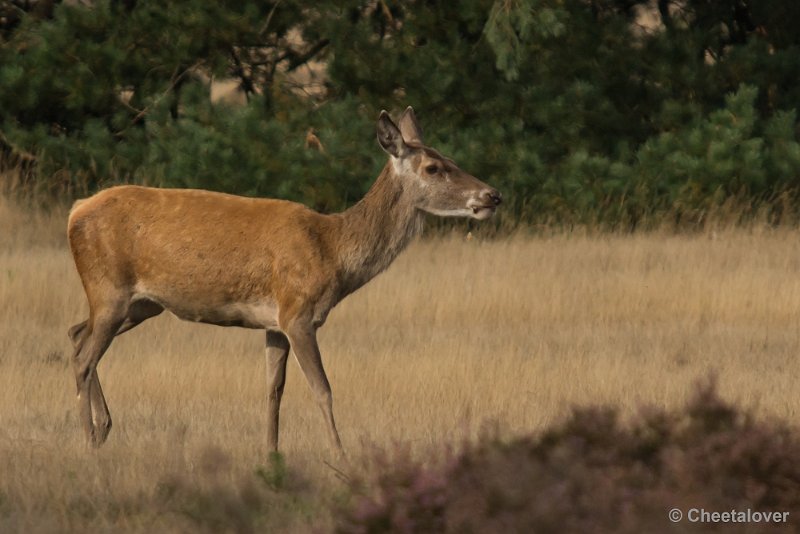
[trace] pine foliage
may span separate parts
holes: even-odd
[[[471,172],[502,190],[514,217],[523,222],[553,222],[631,228],[665,222],[701,224],[716,210],[736,203],[739,220],[765,213],[777,223],[795,216],[800,172],[796,105],[800,98],[800,36],[793,28],[800,6],[788,0],[706,2],[702,0],[528,0],[253,2],[190,1],[178,3],[100,0],[89,3],[29,2],[0,4],[0,148],[6,166],[26,162],[30,182],[42,189],[81,194],[112,183],[138,182],[164,186],[195,187],[299,200],[324,211],[342,209],[364,193],[384,161],[374,141],[374,120],[381,108],[397,111],[413,104],[431,142]],[[208,79],[235,79],[247,102],[241,105],[212,101]],[[310,149],[304,140],[312,130],[325,150]],[[322,83],[302,82],[319,69],[325,69]]]

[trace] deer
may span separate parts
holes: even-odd
[[[77,385],[78,413],[89,447],[100,447],[105,441],[113,425],[96,368],[115,337],[167,310],[182,320],[266,330],[267,443],[270,453],[277,453],[279,417],[289,353],[293,353],[323,415],[331,449],[344,456],[333,413],[332,391],[324,369],[316,334],[334,306],[387,268],[423,227],[426,213],[444,217],[490,218],[501,203],[501,193],[459,168],[453,160],[426,146],[414,110],[409,105],[395,124],[386,110],[381,111],[376,126],[378,143],[390,158],[364,197],[342,213],[322,214],[298,203],[279,199],[253,198],[195,189],[173,189],[127,185],[114,186],[74,203],[67,220],[68,243],[88,302],[89,318],[71,327],[68,334],[74,346],[73,368]]]

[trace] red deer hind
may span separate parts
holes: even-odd
[[[343,451],[333,418],[331,389],[323,367],[316,334],[332,307],[385,269],[421,230],[425,212],[441,216],[462,216],[482,220],[489,218],[501,201],[499,192],[458,168],[453,161],[425,145],[413,109],[408,107],[396,125],[384,110],[377,121],[377,140],[390,159],[364,199],[340,214],[323,215],[299,204],[283,200],[240,197],[208,191],[121,186],[107,189],[75,204],[68,220],[68,241],[89,303],[89,319],[71,328],[80,417],[88,443],[99,447],[106,439],[112,423],[97,373],[97,365],[114,338],[166,309],[181,319],[218,325],[265,329],[268,397],[268,448],[277,451],[279,409],[284,387],[288,353],[292,349],[322,411],[331,444],[339,452]]]

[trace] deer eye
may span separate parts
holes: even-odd
[[[426,172],[431,175],[438,173],[439,169],[437,165],[433,164],[426,166]]]

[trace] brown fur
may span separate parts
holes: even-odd
[[[378,123],[379,141],[392,157],[365,198],[341,214],[323,215],[301,205],[283,200],[248,198],[206,191],[120,186],[106,190],[75,204],[68,221],[68,241],[89,302],[90,318],[69,330],[76,350],[74,359],[82,419],[89,443],[100,445],[112,426],[95,367],[114,337],[166,309],[185,320],[267,329],[269,446],[277,448],[278,413],[288,352],[291,346],[322,408],[333,445],[341,449],[332,414],[332,398],[316,341],[316,331],[325,321],[330,309],[387,267],[422,227],[423,211],[486,218],[500,201],[499,194],[423,144],[412,108],[407,109],[397,127],[384,111]]]

